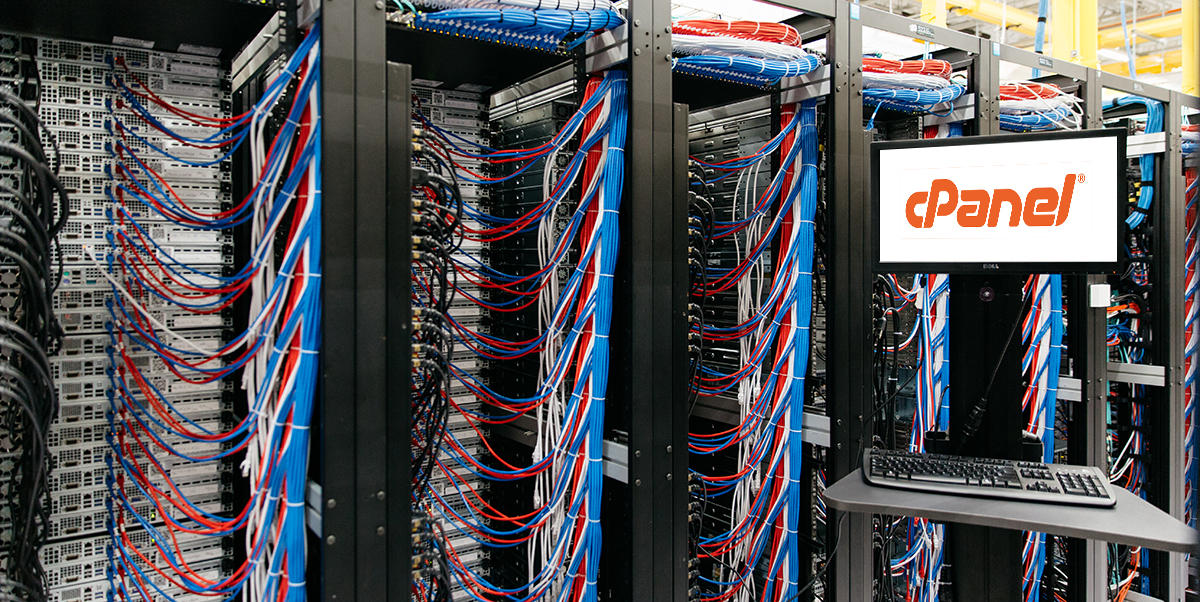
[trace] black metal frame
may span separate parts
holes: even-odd
[[[389,398],[388,370],[397,359],[388,355],[388,337],[389,245],[387,189],[388,145],[383,11],[367,0],[324,0],[322,4],[323,50],[322,70],[323,141],[323,238],[325,243],[322,323],[323,345],[319,413],[320,436],[316,455],[316,471],[322,490],[322,533],[314,551],[319,558],[319,579],[315,579],[322,600],[344,602],[363,600],[408,600],[409,587],[390,587],[389,578],[405,580],[409,570],[389,575],[389,547],[403,548],[404,543],[389,544],[388,532],[410,539],[409,525],[389,525],[388,502],[407,506],[409,483],[389,480],[389,446],[404,446],[404,458],[408,456],[407,439],[389,430]],[[404,261],[405,281],[409,263]],[[393,335],[407,337],[406,330]]]
[[[376,0],[323,0],[323,348],[312,477],[321,484],[321,534],[313,541],[309,584],[314,597],[325,601],[408,600],[410,587],[408,77],[405,66],[386,64],[385,3]],[[628,523],[606,527],[604,578],[605,599],[682,602],[687,599],[686,109],[674,104],[667,0],[632,0],[628,15],[627,67],[630,75],[627,197],[623,211],[610,405],[623,404],[624,423],[609,425],[609,439],[628,433],[628,484],[606,482],[606,503],[621,508]],[[808,14],[791,20],[807,36],[828,35],[828,410],[832,429],[829,453],[829,482],[850,474],[869,410],[871,278],[868,188],[859,174],[866,173],[870,138],[863,131],[861,56],[863,26],[914,35],[951,47],[938,54],[970,68],[974,134],[998,133],[998,78],[1000,60],[1044,68],[1058,74],[1045,79],[1078,84],[1087,112],[1087,127],[1101,127],[1101,90],[1105,86],[1167,103],[1167,149],[1156,203],[1165,204],[1153,227],[1169,234],[1154,255],[1160,263],[1161,285],[1170,301],[1157,309],[1157,326],[1172,353],[1165,359],[1166,385],[1162,397],[1167,413],[1152,427],[1169,451],[1180,447],[1183,189],[1178,154],[1180,105],[1200,108],[1200,99],[839,0],[774,0]],[[77,3],[0,1],[10,19],[4,28],[102,42],[115,33],[132,37],[174,37],[204,28],[196,7],[219,7],[222,15],[259,15],[265,8],[221,0],[165,3],[181,17],[160,19],[163,2],[95,3],[66,11],[55,8]],[[1081,385],[1081,402],[1073,419],[1071,461],[1099,465],[1106,458],[1104,308],[1088,308],[1088,286],[1101,282],[1095,277],[1071,277],[1067,282],[1073,367]],[[874,584],[870,517],[830,512],[826,540],[836,547],[826,600],[870,599]],[[1100,541],[1071,543],[1072,600],[1105,600],[1106,547]],[[1161,485],[1153,494],[1177,518],[1182,514],[1182,478],[1179,458],[1156,458]],[[1180,598],[1186,570],[1179,555],[1155,555],[1155,581],[1172,600]],[[257,33],[246,17],[222,17],[222,26],[185,41],[222,40]],[[294,44],[294,10],[289,12],[289,43]]]
[[[606,482],[606,504],[622,507],[627,526],[606,529],[602,595],[617,599],[683,602],[687,598],[686,379],[686,272],[671,266],[686,266],[686,244],[682,149],[686,141],[685,110],[672,104],[669,33],[670,7],[664,0],[634,0],[629,10],[627,61],[630,76],[627,196],[622,213],[623,240],[613,337],[624,352],[615,352],[609,405],[627,403],[623,422],[609,424],[610,439],[628,438],[628,484]],[[831,431],[829,478],[832,483],[858,465],[853,450],[862,442],[865,413],[870,410],[870,328],[869,196],[860,174],[867,168],[870,140],[862,130],[862,26],[908,34],[913,21],[838,0],[779,0],[775,3],[816,15],[793,20],[812,35],[827,34],[831,81],[828,102],[829,227],[828,394]],[[355,212],[382,201],[364,153],[379,140],[360,139],[351,133],[382,124],[382,17],[370,0],[325,0],[327,174],[327,307],[348,308],[371,288],[351,275],[365,248],[353,244]],[[323,543],[324,598],[329,602],[347,602],[348,596],[382,594],[369,580],[386,566],[401,571],[407,530],[393,527],[400,515],[389,513],[387,554],[372,554],[377,524],[367,481],[381,469],[369,455],[354,416],[335,409],[341,402],[324,404],[325,537],[336,535],[337,544]],[[952,46],[944,55],[958,62],[969,62],[975,111],[971,128],[976,135],[998,132],[997,78],[1000,60],[1040,66],[1078,83],[1088,109],[1089,127],[1099,126],[1100,87],[1126,84],[1116,77],[946,29],[922,25],[935,42]],[[1103,456],[1103,400],[1105,369],[1103,311],[1083,304],[1092,277],[1070,279],[1073,356],[1085,399],[1079,425],[1092,435],[1078,453],[1091,464]],[[870,516],[830,514],[827,541],[837,546],[825,599],[854,600],[869,598],[873,591]],[[347,359],[356,339],[370,332],[365,314],[356,321],[344,313],[326,317],[327,356],[340,359],[325,364],[326,401],[336,390],[343,401],[356,376]],[[1086,546],[1087,599],[1101,599],[1104,545],[1090,541]],[[393,470],[387,477],[388,499],[406,500],[403,475]],[[1171,100],[1165,91],[1129,81],[1130,91],[1161,100]],[[360,398],[347,407],[360,407],[359,421],[380,409]],[[406,597],[408,589],[392,576],[386,595]],[[1181,203],[1182,189],[1175,185],[1159,197]],[[407,441],[398,421],[387,427],[392,437]],[[343,553],[343,537],[356,553]],[[388,316],[363,301],[363,309]]]

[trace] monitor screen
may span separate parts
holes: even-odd
[[[967,273],[1111,273],[1120,266],[1121,207],[1125,204],[1125,130],[1096,130],[1090,131],[884,142],[872,144],[876,272]]]

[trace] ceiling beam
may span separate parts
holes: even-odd
[[[999,2],[991,0],[946,0],[947,5],[955,8],[955,14],[974,18],[987,23],[1006,26],[1009,30],[1014,30],[1030,36],[1035,36],[1037,21],[1037,14],[1005,6]]]
[[[1183,52],[1179,50],[1137,57],[1135,68],[1138,74],[1168,72],[1182,65]],[[1128,65],[1124,62],[1114,62],[1100,66],[1103,71],[1128,77]]]
[[[1182,22],[1187,24],[1182,32],[1182,61],[1183,75],[1181,85],[1181,91],[1185,94],[1196,96],[1200,94],[1200,0],[1183,0],[1181,14]]]
[[[1157,38],[1166,38],[1178,36],[1182,33],[1183,18],[1181,13],[1172,13],[1164,16],[1137,21],[1136,26],[1131,22],[1127,22],[1130,35],[1134,36],[1134,29],[1137,33],[1153,36]],[[1098,35],[1098,45],[1102,48],[1123,48],[1125,44],[1125,38],[1121,27],[1118,23],[1116,26],[1101,29]]]

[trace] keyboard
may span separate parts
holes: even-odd
[[[1117,503],[1106,474],[1094,467],[967,457],[875,449],[869,449],[864,453],[862,475],[866,484],[932,493],[984,497],[1030,502],[1043,502],[1087,506],[1111,507]]]

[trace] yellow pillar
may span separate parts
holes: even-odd
[[[1097,30],[1097,0],[1053,0],[1049,24],[1051,28],[1050,45],[1052,55],[1056,58],[1081,64],[1093,68],[1098,65],[1096,54],[1098,45]]]
[[[1049,21],[1051,28],[1050,44],[1052,56],[1062,60],[1074,60],[1078,55],[1078,48],[1076,44],[1076,27],[1075,0],[1052,0],[1052,11]]]
[[[929,24],[941,27],[945,27],[946,23],[947,4],[946,0],[922,0],[922,11],[920,19]]]
[[[1200,0],[1182,0],[1182,87],[1183,94],[1200,95]]]
[[[1098,68],[1097,52],[1098,40],[1097,0],[1076,0],[1077,24],[1077,37],[1079,41],[1077,47],[1079,54],[1077,62],[1089,68]]]

